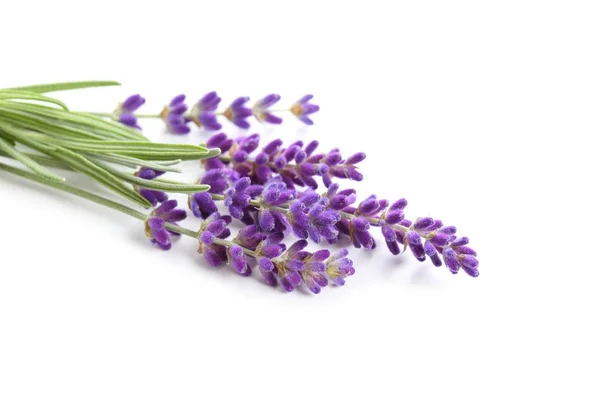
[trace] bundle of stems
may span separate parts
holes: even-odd
[[[158,171],[181,172],[177,165],[184,160],[199,160],[213,157],[219,154],[219,149],[208,149],[205,145],[171,144],[150,142],[139,130],[87,113],[73,112],[61,101],[44,93],[78,89],[120,85],[113,81],[82,81],[0,89],[0,156],[15,159],[43,180],[58,182],[67,180],[48,168],[55,168],[74,171],[85,175],[129,201],[146,208],[152,207],[150,202],[135,189],[140,188],[177,193],[194,193],[208,191],[209,185],[190,184],[161,179],[146,180],[138,177],[133,173],[140,168],[148,168]]]

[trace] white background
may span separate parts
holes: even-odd
[[[226,268],[216,270],[206,265],[191,239],[181,238],[170,252],[162,252],[147,244],[141,223],[95,205],[0,173],[0,399],[59,399],[378,398],[578,398],[598,398],[598,193],[598,136],[600,132],[600,11],[595,1],[271,1],[66,2],[12,2],[3,7],[0,28],[0,87],[71,80],[116,79],[124,86],[60,95],[76,110],[110,111],[127,94],[141,92],[148,100],[143,112],[157,111],[174,95],[184,91],[193,99],[217,89],[226,102],[241,94],[257,98],[271,92],[281,93],[285,105],[311,91],[322,108],[309,130],[289,117],[282,126],[270,130],[256,124],[251,130],[287,140],[319,138],[325,148],[340,147],[345,155],[364,150],[369,156],[360,167],[366,179],[355,186],[362,197],[374,193],[385,198],[407,197],[409,217],[432,216],[457,226],[479,252],[481,277],[474,279],[415,261],[409,254],[393,258],[382,246],[372,252],[351,250],[358,271],[343,288],[327,288],[320,295],[290,294],[263,285],[257,277],[241,278]],[[159,122],[144,122],[145,131],[154,140],[199,143],[209,136],[198,129],[183,139],[165,134]],[[182,179],[198,178],[201,169],[193,162]],[[225,123],[225,132],[240,134]]]

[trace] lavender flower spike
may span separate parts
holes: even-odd
[[[345,160],[338,149],[333,149],[327,153],[315,153],[319,144],[316,140],[304,145],[299,141],[293,143],[287,148],[282,147],[283,142],[279,139],[269,142],[254,158],[250,154],[255,151],[259,144],[259,134],[239,138],[234,141],[221,132],[209,138],[206,144],[208,148],[218,148],[222,151],[220,157],[205,160],[201,163],[205,169],[227,169],[234,172],[239,177],[249,176],[253,184],[265,184],[275,174],[279,174],[288,187],[305,186],[316,189],[318,184],[315,178],[321,176],[326,187],[332,186],[332,179],[347,179],[360,182],[363,178],[356,165],[365,159],[366,155],[362,153],[356,153]]]
[[[247,119],[252,114],[252,110],[244,105],[249,101],[249,97],[239,97],[231,103],[231,105],[224,111],[223,115],[234,124],[239,127],[243,129],[247,129],[251,126]]]
[[[290,109],[293,114],[299,119],[303,122],[308,125],[312,125],[315,123],[308,116],[320,110],[320,106],[308,103],[314,96],[310,94],[304,96],[292,105]]]
[[[113,114],[113,118],[123,124],[136,129],[141,130],[141,127],[137,123],[137,119],[133,113],[138,109],[145,103],[145,99],[139,94],[134,95],[130,96],[123,102],[119,103]]]
[[[257,101],[252,110],[253,114],[258,121],[262,122],[266,122],[272,124],[282,124],[282,119],[272,114],[268,109],[280,100],[280,96],[276,94],[270,94],[265,97],[258,101]]]
[[[165,223],[169,223],[174,224],[186,218],[186,210],[176,209],[177,204],[177,200],[167,200],[162,205],[155,209],[145,221],[145,231],[146,235],[152,243],[157,244],[162,250],[168,250],[171,248],[170,235],[178,235],[177,233],[170,231],[166,228]]]
[[[190,128],[186,124],[190,121],[183,116],[187,110],[187,106],[184,102],[186,97],[184,94],[180,94],[172,99],[170,103],[164,107],[160,115],[170,132],[178,134],[186,134],[190,132]]]
[[[221,129],[222,125],[218,123],[215,112],[221,100],[221,99],[214,90],[202,97],[192,108],[190,112],[190,118],[197,126],[205,128],[212,131]]]

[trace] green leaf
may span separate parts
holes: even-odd
[[[85,114],[76,113],[57,109],[53,109],[32,104],[21,103],[5,101],[0,100],[0,105],[3,107],[53,119],[74,124],[82,128],[90,129],[95,129],[97,133],[113,137],[116,135],[123,139],[141,141],[149,141],[140,132],[132,128],[111,121],[107,121],[101,118]]]
[[[72,168],[77,171],[85,174],[117,193],[130,200],[147,208],[152,205],[143,197],[108,171],[95,164],[83,156],[61,147],[57,147],[55,151],[56,157],[62,160]]]
[[[73,171],[68,165],[61,161],[44,155],[27,152],[20,152],[30,158],[39,164],[46,167],[50,167],[59,169]],[[0,150],[0,156],[8,157],[13,158],[7,153]]]
[[[0,90],[0,99],[30,100],[38,101],[43,102],[49,103],[57,105],[68,112],[68,107],[62,101],[46,96],[39,94],[26,92],[22,91],[6,90]]]
[[[181,193],[185,194],[192,193],[204,192],[210,189],[210,185],[198,184],[190,184],[179,182],[160,179],[148,180],[138,177],[130,173],[113,168],[101,162],[95,161],[94,163],[116,176],[128,182],[140,187],[174,193]],[[21,152],[21,154],[42,165],[65,170],[74,171],[66,162],[43,155]],[[3,151],[0,144],[0,156],[4,156],[17,159],[14,156]]]
[[[105,161],[115,164],[135,168],[143,167],[166,172],[175,172],[179,173],[183,171],[179,168],[171,166],[173,165],[178,165],[182,160],[162,161],[157,161],[155,162],[116,154],[100,154],[86,153],[89,158]]]
[[[133,137],[139,140],[149,141],[143,134],[142,132],[138,130],[121,124],[113,121],[108,121],[104,118],[100,116],[95,115],[88,113],[75,112],[75,114],[83,116],[88,118],[93,121],[102,123],[105,127],[104,123],[109,125],[107,126],[122,128],[122,131],[130,133],[132,138]]]
[[[0,170],[13,174],[32,181],[37,182],[56,189],[76,195],[80,197],[121,212],[143,221],[147,218],[147,215],[131,208],[106,198],[99,196],[95,194],[61,182],[52,181],[41,177],[33,173],[7,165],[0,163]],[[197,234],[193,231],[171,224],[164,225],[170,230],[176,231],[195,238]]]
[[[120,171],[102,163],[96,163],[100,166],[116,176],[121,178],[126,181],[141,187],[157,190],[176,193],[191,193],[204,192],[211,188],[209,185],[199,184],[188,184],[177,182],[170,182],[158,180],[149,180],[141,178],[126,172]]]
[[[80,140],[71,140],[71,141],[39,137],[39,140],[71,149],[93,154],[104,153],[110,153],[129,156],[145,160],[171,160],[175,159],[186,160],[198,160],[213,157],[220,153],[219,149],[210,149],[200,146],[185,144],[176,144],[145,142],[123,141],[106,141]]]
[[[64,181],[64,178],[53,173],[42,166],[23,153],[19,151],[8,143],[8,142],[0,136],[0,150],[21,163],[32,171],[48,179],[59,181]]]
[[[17,90],[30,92],[35,93],[43,93],[88,88],[98,87],[115,86],[120,86],[120,83],[115,81],[78,81],[72,82],[57,83],[34,85],[11,88],[8,90]]]
[[[101,184],[131,201],[141,205],[147,208],[151,206],[149,202],[130,187],[126,185],[113,175],[98,166],[83,156],[76,153],[70,150],[51,143],[41,143],[33,138],[41,135],[31,135],[0,121],[0,128],[20,142],[33,149],[41,152],[64,162],[72,169],[87,175]]]
[[[11,122],[17,126],[60,138],[65,139],[65,136],[72,139],[82,138],[91,139],[97,139],[101,140],[106,139],[106,135],[101,135],[93,133],[88,130],[80,129],[69,124],[58,120],[39,116],[26,112],[3,107],[0,101],[0,117]],[[109,137],[112,139],[122,139],[117,135]]]

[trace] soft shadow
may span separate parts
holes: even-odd
[[[441,282],[437,276],[438,271],[436,267],[431,268],[431,265],[420,265],[411,276],[410,280],[411,284],[432,287],[441,287]]]

